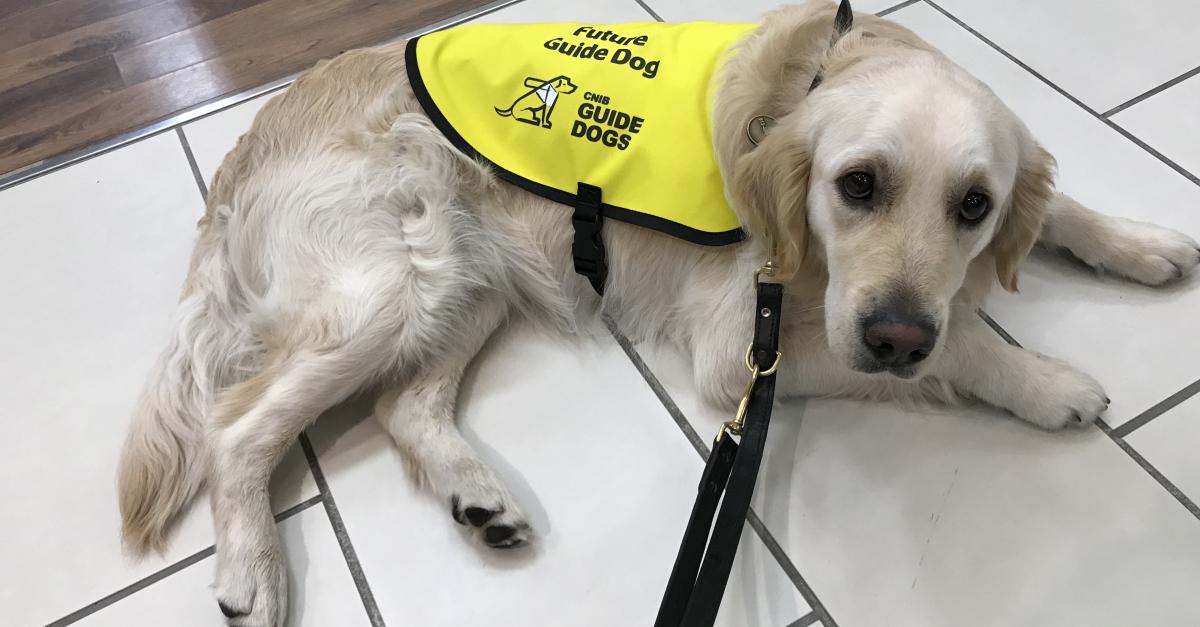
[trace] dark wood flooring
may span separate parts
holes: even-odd
[[[489,3],[481,0],[0,0],[0,175],[145,126],[207,102],[281,78],[349,49],[381,42]]]

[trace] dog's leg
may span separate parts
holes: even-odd
[[[953,321],[944,351],[937,361],[933,375],[948,380],[958,393],[978,399],[1007,410],[1027,421],[1048,429],[1082,426],[1094,422],[1110,403],[1100,384],[1091,377],[1060,360],[1008,344],[974,314],[965,314]]]
[[[464,370],[503,319],[505,312],[502,303],[484,303],[476,308],[477,315],[467,322],[456,346],[442,352],[402,387],[385,392],[376,404],[375,416],[391,435],[402,452],[434,494],[447,500],[454,521],[478,529],[485,543],[496,548],[516,547],[530,539],[530,528],[523,513],[501,480],[463,437],[455,423],[455,406],[458,389]]]
[[[1159,285],[1184,276],[1200,264],[1200,245],[1189,236],[1160,226],[1101,214],[1089,209],[1062,193],[1057,193],[1048,205],[1044,224],[1039,243],[1051,249],[1064,249],[1084,263],[1100,271],[1106,271],[1148,285]]]
[[[221,611],[236,627],[283,627],[287,601],[286,573],[268,497],[268,483],[272,470],[300,432],[322,412],[358,389],[377,369],[374,363],[366,363],[359,353],[344,347],[314,352],[299,351],[248,380],[227,390],[216,407],[209,433],[212,456],[211,495],[215,528],[217,568],[215,591]]]

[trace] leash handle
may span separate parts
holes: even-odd
[[[710,530],[720,498],[725,489],[738,449],[736,441],[730,437],[723,437],[717,442],[708,458],[698,489],[698,494],[681,543],[657,616],[655,627],[680,627],[689,604],[705,552]]]
[[[714,443],[698,488],[698,493],[655,623],[655,627],[709,627],[715,622],[750,505],[759,467],[762,459],[774,396],[782,300],[782,285],[759,282],[757,286],[754,335],[747,360],[753,376],[744,406],[739,408],[740,423],[735,420],[725,424]],[[736,442],[731,435],[741,435],[741,443]]]

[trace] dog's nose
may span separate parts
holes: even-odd
[[[936,331],[932,325],[898,316],[879,316],[868,320],[864,325],[863,341],[877,361],[885,367],[896,368],[918,363],[928,356],[936,343]]]

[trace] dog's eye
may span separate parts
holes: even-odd
[[[976,223],[983,219],[987,214],[991,206],[989,197],[983,193],[975,192],[971,192],[964,197],[959,210],[959,214],[962,219],[969,223]]]
[[[870,199],[873,193],[873,178],[870,174],[860,171],[854,171],[842,177],[841,182],[842,191],[848,198],[861,201]]]

